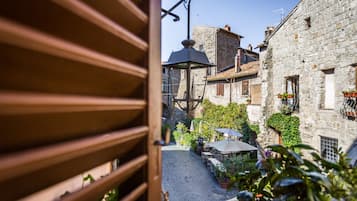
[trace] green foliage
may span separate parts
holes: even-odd
[[[250,129],[253,131],[257,134],[261,133],[260,132],[259,125],[257,124],[248,124]]]
[[[201,137],[208,141],[215,139],[221,140],[223,136],[216,133],[214,129],[217,128],[230,128],[239,131],[243,134],[243,139],[246,143],[259,132],[259,125],[249,124],[248,117],[245,104],[241,104],[231,103],[226,106],[216,105],[207,100],[203,100],[203,113],[202,118],[198,118],[192,119],[194,130],[189,132],[187,125],[191,124],[177,123],[176,129],[173,133],[174,138],[177,144],[187,146],[191,146],[194,150],[197,145],[197,139]]]
[[[279,109],[281,113],[286,115],[290,115],[293,111],[292,107],[286,104],[281,104],[279,108]]]
[[[232,157],[227,159],[223,162],[224,166],[227,170],[224,175],[227,179],[228,177],[232,186],[233,185],[239,188],[240,189],[245,189],[250,185],[253,180],[252,174],[257,174],[259,177],[260,173],[255,166],[257,159],[251,159],[248,153],[247,155]]]
[[[255,159],[250,159],[248,154],[247,157],[242,157],[238,156],[236,157],[232,157],[228,159],[226,159],[223,163],[230,177],[235,177],[240,175],[240,174],[245,172],[248,171],[250,172],[256,170],[255,163],[256,165],[257,160]]]
[[[246,177],[255,178],[257,179],[244,189],[251,191],[255,195],[262,195],[261,200],[308,200],[313,201],[348,200],[357,201],[357,169],[349,167],[346,155],[339,151],[339,161],[336,163],[330,162],[322,158],[315,152],[313,148],[307,145],[298,144],[288,148],[281,145],[273,145],[268,147],[276,153],[276,157],[267,159],[263,161],[263,168],[265,173],[256,178],[256,174],[250,174]],[[294,149],[303,149],[311,151],[314,161],[310,161],[303,158],[302,154],[294,151]]]
[[[248,140],[254,131],[249,125],[248,120],[248,115],[246,109],[246,104],[229,103],[226,107],[221,105],[216,105],[212,103],[208,100],[203,100],[203,115],[202,119],[210,128],[210,132],[204,131],[208,137],[213,137],[214,133],[213,128],[230,128],[239,131],[245,136],[243,138],[245,142]]]
[[[176,125],[176,129],[173,133],[173,135],[177,144],[184,146],[191,146],[192,141],[195,141],[195,136],[188,132],[188,129],[185,124],[181,122]]]
[[[285,115],[281,113],[274,113],[267,121],[268,126],[269,126],[280,132],[281,134],[284,145],[289,146],[301,143],[299,128],[300,121],[298,117],[295,116]]]
[[[87,182],[92,183],[96,180],[92,177],[93,176],[89,174],[83,178],[83,180],[82,187],[84,183],[84,182],[89,181]]]
[[[240,130],[243,123],[247,121],[248,117],[247,118],[246,105],[243,104],[239,105],[235,103],[231,103],[227,106],[225,107],[221,105],[216,105],[207,100],[203,100],[203,110],[204,110],[202,119],[210,123],[212,127],[219,128],[230,128]]]

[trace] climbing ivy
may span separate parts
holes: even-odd
[[[294,116],[287,115],[280,113],[275,113],[267,120],[267,124],[268,126],[273,128],[281,133],[282,139],[285,146],[289,146],[301,143],[299,128],[300,121],[298,117]]]
[[[243,134],[243,140],[247,142],[254,132],[252,124],[249,124],[247,111],[246,109],[246,105],[244,104],[231,103],[226,106],[212,104],[209,100],[203,100],[203,111],[202,120],[208,124],[211,129],[207,133],[214,135],[214,132],[211,134],[212,128],[230,128],[239,131]]]
[[[218,128],[230,128],[238,131],[243,134],[243,141],[248,142],[254,143],[254,140],[257,133],[259,133],[259,126],[254,124],[249,124],[248,116],[245,104],[230,103],[226,106],[212,104],[209,100],[203,100],[203,110],[202,117],[193,119],[192,122],[194,128],[192,131],[190,125],[185,125],[184,123],[180,123],[176,125],[176,129],[173,133],[175,139],[177,143],[183,145],[187,146],[191,144],[191,146],[195,145],[196,140],[200,137],[204,138],[207,141],[224,139],[222,135],[218,135],[215,129]]]

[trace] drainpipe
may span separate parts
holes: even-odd
[[[232,103],[232,78],[228,80],[227,78],[226,81],[229,81],[230,87],[229,99],[229,103]]]

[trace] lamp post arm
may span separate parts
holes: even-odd
[[[166,10],[168,11],[164,13],[161,17],[161,20],[163,18],[168,14],[172,15],[170,14],[171,12],[172,11],[183,2],[185,1],[183,0],[181,0],[178,2],[168,10]]]

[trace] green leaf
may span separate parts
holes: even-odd
[[[310,161],[305,159],[303,159],[304,163],[304,164],[307,168],[313,170],[311,171],[316,171],[321,172],[321,170],[317,165]]]
[[[322,185],[328,188],[332,187],[331,186],[331,183],[326,176],[318,172],[305,172],[305,175],[311,178],[314,182],[318,182]]]
[[[302,179],[296,178],[284,178],[279,180],[274,184],[274,188],[284,188],[298,185],[303,183],[304,181]]]
[[[294,160],[295,158],[295,161],[299,164],[303,164],[304,162],[300,155],[293,151],[288,149],[287,151],[289,155],[293,157]]]
[[[83,178],[83,181],[89,181],[91,183],[95,182],[95,180],[92,175],[88,174],[87,176]]]
[[[309,150],[316,150],[316,149],[309,145],[305,144],[296,144],[289,147],[293,149],[295,148]]]
[[[274,144],[276,145],[269,145],[268,148],[269,148],[273,151],[282,155],[288,155],[288,153],[287,148],[279,144]]]

